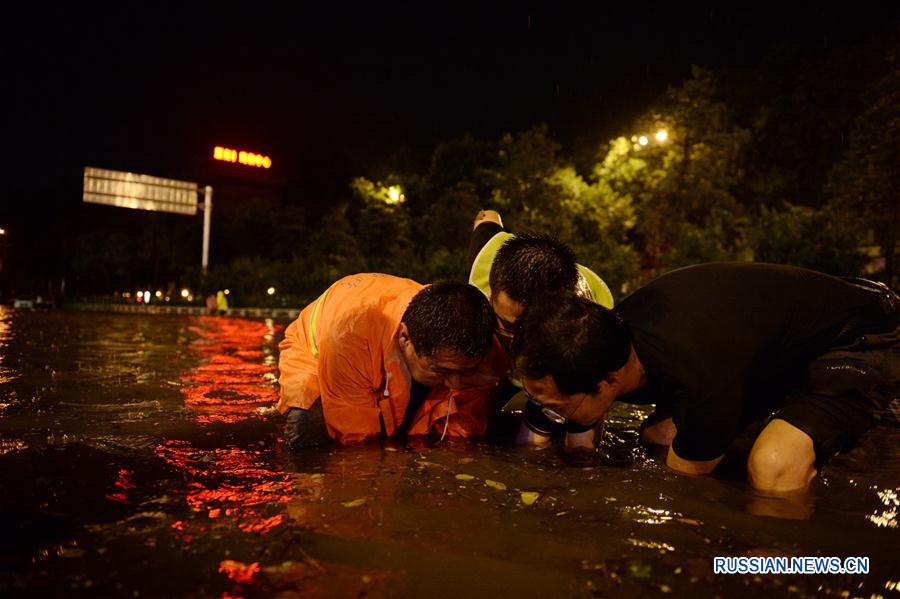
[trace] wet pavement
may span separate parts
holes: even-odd
[[[276,397],[277,344],[286,323],[229,318],[0,310],[0,596],[385,597],[554,597],[713,596],[864,597],[893,595],[900,584],[900,499],[900,428],[878,428],[866,436],[860,447],[831,461],[808,495],[789,501],[758,496],[741,480],[691,479],[670,474],[635,438],[642,409],[616,407],[604,454],[575,460],[556,447],[529,449],[498,443],[455,443],[333,448],[289,454],[279,442],[280,418],[270,409]],[[869,575],[713,575],[713,556],[869,556]]]

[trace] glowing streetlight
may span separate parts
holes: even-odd
[[[668,135],[666,130],[659,130],[656,134],[656,138],[658,142],[663,142],[667,140]]]
[[[227,296],[230,295],[230,289],[225,289],[223,293]]]
[[[267,294],[271,296],[275,294],[276,291],[274,287],[269,287],[267,290]]]
[[[649,142],[648,138],[645,136],[640,136],[638,140],[638,143],[642,146],[646,146]]]
[[[0,236],[4,235],[6,234],[6,230],[4,228],[0,228]]]
[[[405,196],[399,186],[392,186],[388,188],[388,195],[385,201],[389,204],[397,204],[401,203],[405,201]]]
[[[190,293],[189,289],[183,288],[180,293],[182,298],[188,299],[187,298],[189,297]]]
[[[149,290],[145,290],[144,293],[144,302],[146,303],[150,303],[151,297],[151,293]]]
[[[160,299],[161,297],[162,299],[163,295],[162,291],[158,290],[157,290],[155,294],[156,298]]]

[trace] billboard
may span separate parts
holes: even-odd
[[[190,182],[85,166],[84,173],[83,202],[143,210],[168,212],[186,215],[196,215],[198,207],[198,184]]]

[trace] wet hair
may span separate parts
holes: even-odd
[[[512,349],[519,372],[528,379],[540,379],[550,374],[561,392],[569,395],[577,393],[596,393],[597,384],[608,374],[623,367],[630,355],[631,335],[627,326],[616,313],[589,300],[570,294],[545,296],[528,305],[518,321]]]
[[[492,344],[496,320],[490,305],[483,293],[475,287],[464,283],[441,281],[424,288],[413,297],[401,320],[407,327],[415,352],[422,356],[434,356],[440,349],[458,352],[468,357],[482,356]]]
[[[541,295],[548,293],[573,290],[576,286],[578,279],[576,256],[573,250],[555,238],[544,234],[526,233],[511,238],[500,247],[492,264],[489,279],[491,293],[495,295],[503,291],[514,301],[526,303]]]

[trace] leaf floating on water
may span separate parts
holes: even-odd
[[[521,492],[521,500],[524,505],[529,506],[534,504],[540,496],[540,494],[536,492],[526,492]]]
[[[628,570],[629,573],[632,577],[642,579],[650,578],[652,574],[652,566],[648,564],[644,564],[639,562],[629,565]]]
[[[420,460],[416,462],[418,466],[427,467],[442,467],[442,465],[437,463],[421,460]]]
[[[475,462],[474,458],[467,457],[459,460],[458,464],[467,464]]]
[[[458,480],[463,481],[469,481],[474,480],[475,477],[467,474],[458,474],[454,477]]]
[[[491,480],[485,480],[485,485],[493,488],[500,491],[504,491],[507,490],[507,486],[504,483]]]
[[[367,503],[367,498],[363,497],[354,500],[342,503],[343,506],[349,508],[359,507]]]
[[[678,518],[677,520],[680,522],[691,525],[696,526],[701,526],[702,522],[698,520],[694,519],[686,518]]]

